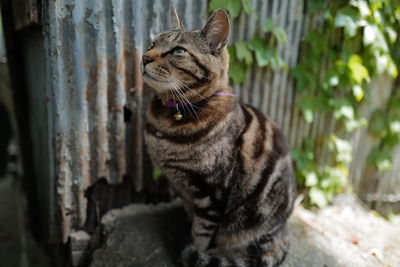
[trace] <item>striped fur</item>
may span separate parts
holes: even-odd
[[[229,27],[229,20],[225,11],[220,10],[213,12],[204,30],[185,32],[179,19],[174,11],[172,21],[176,24],[175,28],[158,36],[144,55],[144,82],[156,95],[148,106],[145,136],[146,144],[154,165],[160,168],[183,198],[185,208],[191,218],[193,243],[182,252],[182,262],[185,267],[216,266],[225,267],[236,266],[245,267],[278,266],[284,259],[288,244],[286,240],[285,228],[286,222],[292,211],[295,197],[295,186],[288,144],[276,124],[253,107],[238,103],[234,96],[226,95],[214,95],[216,91],[231,92],[228,82],[228,55],[226,49]],[[187,105],[180,110],[184,118],[178,121],[173,118],[177,111],[164,105],[171,97]]]

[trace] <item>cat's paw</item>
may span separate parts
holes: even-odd
[[[198,251],[198,250],[194,244],[192,244],[185,247],[181,254],[181,262],[184,267],[193,266],[201,266],[206,264],[209,260],[209,256],[205,253]]]
[[[195,236],[193,242],[194,245],[199,251],[204,252],[208,249],[210,241],[210,238],[208,237],[199,236]]]

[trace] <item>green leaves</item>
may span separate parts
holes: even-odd
[[[253,51],[255,53],[257,64],[260,67],[264,67],[269,65],[275,70],[281,67],[284,67],[285,65],[283,61],[279,56],[275,48],[271,47],[266,41],[266,40],[259,37],[255,37],[251,40],[250,40],[248,45],[249,49]]]
[[[373,48],[377,49],[381,52],[387,53],[389,49],[389,47],[384,35],[384,31],[383,33],[378,26],[379,25],[369,23],[369,24],[365,25],[364,29],[363,38],[364,45],[369,45],[373,46]]]
[[[326,3],[325,1],[317,0],[308,0],[307,3],[308,10],[312,13],[319,11],[321,11],[324,6]]]
[[[328,204],[328,199],[326,193],[322,190],[316,187],[312,187],[309,192],[309,195],[311,203],[316,205],[320,208],[323,208],[327,206]]]
[[[374,166],[378,169],[378,171],[382,172],[390,170],[392,167],[391,159],[392,157],[391,152],[386,149],[382,149],[378,147],[376,147],[372,149],[372,150],[369,154],[367,159],[368,163]]]
[[[251,14],[256,15],[256,13],[252,6],[252,1],[250,0],[241,0],[242,5],[246,14]]]
[[[238,0],[211,0],[209,4],[209,7],[210,11],[214,11],[220,8],[226,9],[229,13],[232,20],[236,18],[239,14],[241,10],[241,8],[242,2]]]
[[[350,119],[354,119],[354,110],[353,106],[349,104],[346,100],[339,99],[339,101],[332,100],[330,101],[331,105],[335,106],[334,115],[336,119],[340,119],[342,118],[352,120]]]
[[[387,116],[383,110],[379,109],[376,109],[372,112],[369,125],[369,130],[371,134],[376,135],[374,136],[378,138],[382,138],[388,133],[384,132],[386,131],[387,121],[386,122]]]
[[[240,63],[236,64],[234,64],[233,61],[230,65],[229,71],[229,75],[232,80],[234,84],[240,84],[244,82],[246,76],[246,72],[247,70],[246,66]]]
[[[336,162],[345,164],[346,163],[350,163],[352,159],[352,148],[349,142],[343,139],[341,139],[334,135],[332,135],[330,139],[330,147],[333,152],[334,152],[335,156],[335,160]]]
[[[367,2],[368,1],[362,0],[351,0],[349,4],[355,7],[359,10],[361,17],[366,17],[371,15],[372,13]]]
[[[399,134],[400,135],[400,118],[398,118],[399,120],[394,120],[389,123],[389,127],[390,131],[391,131],[396,134]]]
[[[282,67],[286,67],[283,61],[279,56],[276,50],[268,44],[266,40],[256,36],[251,40],[247,43],[243,41],[237,41],[234,46],[227,47],[231,58],[230,65],[230,77],[235,84],[239,84],[243,82],[246,76],[246,72],[253,62],[253,53],[258,67],[265,67],[269,66],[275,70]]]
[[[257,63],[258,66],[263,67],[268,65],[269,59],[271,56],[271,51],[269,48],[267,43],[262,38],[258,37],[254,37],[249,43],[249,48],[253,51],[255,52]]]
[[[318,178],[316,173],[312,171],[305,174],[305,185],[308,187],[316,186],[318,183]]]
[[[247,58],[246,57],[246,52],[241,51],[237,52],[237,50],[236,46],[230,46],[229,45],[228,50],[230,57],[229,72],[229,76],[235,84],[239,84],[243,82],[245,80],[247,69],[247,67],[245,63],[240,61],[241,60],[236,59],[237,54],[239,53],[243,59]]]
[[[352,7],[347,6],[338,10],[338,11],[334,19],[334,26],[338,28],[344,27],[343,28],[345,29],[345,33],[350,37],[354,37],[356,35],[358,28],[366,24],[366,21],[362,19],[356,9]]]
[[[237,59],[241,61],[244,61],[246,65],[251,65],[253,61],[253,57],[251,52],[248,47],[248,43],[247,45],[244,41],[238,41],[235,43],[236,55]]]
[[[303,113],[304,118],[307,123],[312,123],[314,119],[314,115],[318,108],[318,103],[314,96],[309,95],[304,97],[303,97],[300,102],[299,106]]]
[[[344,140],[340,139],[333,135],[330,139],[326,140],[320,139],[314,140],[310,138],[305,138],[301,147],[293,150],[292,155],[295,162],[297,180],[299,184],[306,187],[310,204],[314,204],[321,208],[326,207],[332,200],[334,195],[340,193],[348,184],[348,178],[349,172],[347,168],[343,163],[348,161],[351,156],[351,146]],[[322,166],[316,162],[314,155],[316,141],[319,142],[328,142],[333,152],[334,162],[328,166]]]
[[[356,84],[352,87],[352,92],[354,97],[357,102],[360,102],[364,97],[364,91],[362,87],[360,85]]]
[[[263,32],[266,33],[272,33],[279,43],[286,43],[287,39],[287,36],[285,31],[284,28],[277,24],[271,19],[267,18],[263,25]]]
[[[348,63],[348,67],[350,71],[351,78],[357,83],[360,84],[365,80],[365,81],[369,81],[369,73],[366,67],[362,64],[362,60],[360,56],[355,54],[354,54],[352,55],[351,55]]]
[[[220,8],[226,9],[229,13],[232,20],[236,18],[240,13],[242,9],[244,10],[246,14],[250,14],[255,15],[256,13],[252,6],[252,1],[250,0],[211,0],[209,4],[209,9],[210,11],[214,11]]]

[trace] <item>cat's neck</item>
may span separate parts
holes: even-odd
[[[211,97],[216,94],[234,94],[233,89],[227,84],[229,83],[223,83],[213,84],[210,86],[206,86],[199,88],[193,88],[185,87],[173,92],[169,91],[161,94],[155,90],[151,90],[155,93],[156,97],[160,99],[164,103],[162,104],[169,106],[170,101],[178,102],[182,104],[194,104]]]
[[[203,99],[198,102],[194,102],[190,105],[178,107],[169,107],[157,96],[154,97],[149,106],[147,118],[150,121],[164,130],[168,132],[181,131],[189,132],[194,131],[198,128],[202,128],[206,125],[216,123],[224,118],[229,112],[233,110],[237,103],[237,97],[233,92],[232,88],[228,87],[217,91],[207,98]],[[176,119],[177,113],[181,113],[182,117],[179,121]]]

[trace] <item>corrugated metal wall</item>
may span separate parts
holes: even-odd
[[[102,0],[59,0],[55,1],[45,0],[43,4],[43,33],[45,40],[45,60],[46,76],[45,87],[32,90],[45,90],[38,93],[37,102],[45,106],[42,112],[46,120],[39,125],[46,125],[47,131],[41,139],[49,141],[41,148],[36,147],[35,155],[40,155],[39,150],[44,149],[48,165],[39,167],[48,179],[46,183],[49,206],[47,215],[53,228],[49,233],[54,240],[61,233],[62,241],[66,241],[70,232],[81,227],[86,219],[87,200],[84,194],[87,188],[103,178],[111,184],[119,184],[126,177],[131,180],[136,190],[141,190],[144,185],[144,159],[142,133],[143,115],[146,99],[142,89],[140,73],[140,57],[149,40],[169,25],[169,10],[171,6],[176,6],[188,29],[200,28],[207,18],[207,1],[138,0],[134,1]],[[315,137],[328,134],[335,129],[335,122],[330,115],[318,115],[313,125],[305,123],[300,112],[294,105],[298,98],[294,89],[294,81],[285,70],[258,69],[254,66],[248,73],[244,85],[235,87],[243,101],[259,107],[279,123],[289,137],[292,146],[298,146],[305,136]],[[278,46],[279,53],[291,69],[298,63],[301,40],[307,30],[320,24],[321,18],[304,15],[304,0],[252,0],[259,18],[258,22],[241,15],[233,24],[232,40],[248,39],[259,30],[265,18],[271,18],[286,29],[289,42]],[[352,137],[357,157],[351,169],[357,185],[368,170],[364,168],[367,152],[363,145],[366,132],[361,132]],[[400,179],[398,169],[394,169],[388,178],[379,178],[394,181]],[[325,148],[319,148],[320,161],[327,161]],[[400,152],[397,150],[397,161],[400,162]]]
[[[143,156],[142,125],[143,97],[140,73],[140,60],[143,49],[156,34],[166,29],[169,24],[169,11],[171,6],[176,6],[180,14],[185,14],[184,21],[188,29],[201,27],[206,17],[206,1],[167,1],[163,0],[145,1],[89,0],[85,1],[61,0],[59,1],[46,1],[43,10],[47,82],[46,95],[48,111],[48,123],[50,170],[50,180],[55,182],[50,187],[50,193],[54,187],[56,193],[50,199],[59,205],[60,211],[55,207],[51,209],[50,217],[57,217],[57,213],[61,214],[63,238],[65,242],[72,228],[79,228],[85,222],[87,201],[84,195],[85,190],[99,179],[104,178],[111,184],[120,183],[125,175],[130,177],[137,191],[143,188]]]

